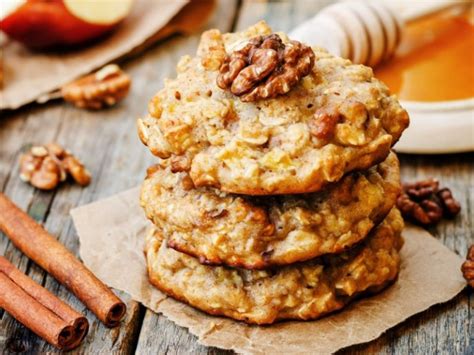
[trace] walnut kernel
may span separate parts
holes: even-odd
[[[462,265],[461,269],[464,277],[468,283],[470,287],[474,288],[474,245],[470,245],[466,259],[466,260]]]
[[[341,117],[339,113],[335,110],[330,110],[322,108],[317,110],[314,115],[313,119],[309,121],[309,125],[310,133],[316,138],[325,140],[329,139],[333,136],[336,125],[339,121]]]
[[[217,85],[222,89],[228,89],[235,95],[240,97],[242,101],[247,102],[274,97],[285,94],[291,90],[302,78],[310,73],[314,65],[315,55],[311,48],[297,41],[291,41],[285,44],[277,34],[272,34],[265,36],[258,36],[250,40],[243,48],[228,55],[219,70],[220,72],[217,78]]]
[[[128,93],[131,83],[130,77],[115,64],[111,64],[106,66],[94,73],[85,76],[65,85],[61,89],[61,93],[64,100],[70,102],[76,106],[81,108],[92,109],[99,109],[113,105],[125,98]]]
[[[450,190],[446,188],[439,190],[439,182],[434,179],[429,179],[403,185],[403,192],[397,200],[397,206],[405,218],[409,219],[417,223],[424,225],[429,225],[438,223],[444,216],[449,217],[453,217],[460,212],[460,205],[453,197]]]
[[[75,182],[82,186],[88,186],[91,180],[91,176],[89,172],[79,160],[72,155],[68,155],[62,160],[62,165],[67,173],[73,178]]]
[[[91,180],[90,174],[83,164],[68,151],[53,142],[45,145],[31,147],[27,153],[21,155],[20,160],[20,179],[41,190],[51,190],[57,187],[59,183],[65,181],[70,175],[75,182],[82,186],[88,185]]]
[[[452,217],[458,214],[461,208],[461,207],[458,201],[456,201],[452,195],[451,191],[447,188],[443,188],[437,192],[437,196],[438,196],[445,211],[448,216]]]

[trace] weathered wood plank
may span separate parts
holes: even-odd
[[[286,0],[282,1],[248,0],[244,0],[237,23],[236,30],[242,30],[256,23],[261,20],[265,20],[275,31],[289,31],[302,22],[310,18],[316,14],[318,10],[332,2],[331,0]]]
[[[188,332],[187,329],[179,327],[165,317],[157,315],[151,311],[147,311],[144,319],[141,333],[136,351],[137,355],[167,354],[171,355],[188,354],[207,354],[211,355],[216,354],[223,355],[234,353],[231,351],[224,351],[219,349],[206,347],[199,344],[196,337]]]

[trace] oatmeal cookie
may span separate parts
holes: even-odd
[[[169,295],[212,315],[222,315],[249,323],[262,324],[269,324],[282,319],[314,319],[343,308],[348,302],[365,293],[378,291],[396,279],[400,265],[399,251],[403,242],[401,236],[403,221],[398,211],[394,209],[383,223],[376,228],[366,242],[342,254],[329,256],[272,270],[259,271],[202,265],[194,258],[167,247],[160,232],[151,233],[147,239],[146,252],[149,278],[152,284]]]
[[[259,269],[278,264],[282,265],[310,259],[324,254],[341,252],[365,238],[372,228],[382,221],[394,205],[400,190],[399,163],[395,154],[391,153],[385,161],[367,171],[350,173],[337,182],[327,186],[323,191],[303,195],[249,196],[224,193],[214,188],[201,187],[195,188],[187,172],[172,172],[173,166],[166,160],[162,165],[151,168],[142,188],[141,203],[147,215],[168,239],[168,246],[185,253],[198,257],[203,264],[223,264],[250,269]]]
[[[154,154],[164,159],[170,158],[180,162],[177,169],[189,172],[195,186],[210,186],[228,192],[252,195],[287,194],[315,192],[328,183],[338,181],[346,172],[365,169],[383,161],[410,121],[407,113],[383,83],[374,78],[372,69],[331,55],[323,49],[313,47],[310,72],[295,72],[296,68],[282,69],[284,73],[297,73],[278,81],[281,89],[267,93],[267,86],[274,82],[273,73],[267,78],[255,77],[246,72],[245,79],[257,87],[249,93],[253,96],[266,94],[270,96],[254,101],[248,101],[248,93],[237,97],[241,90],[226,89],[226,85],[233,87],[231,80],[236,75],[228,76],[229,58],[242,58],[232,54],[250,43],[260,43],[265,38],[270,38],[273,32],[263,21],[243,32],[223,34],[216,30],[204,32],[196,57],[184,56],[177,65],[177,78],[165,80],[165,86],[149,103],[149,116],[138,120],[139,136]],[[294,59],[296,63],[309,63],[297,57],[309,52],[302,48]],[[282,33],[278,37],[287,48],[292,42]],[[219,75],[224,76],[222,88],[217,84]],[[275,67],[261,64],[261,68],[271,69]],[[237,69],[246,64],[243,57],[241,64]]]

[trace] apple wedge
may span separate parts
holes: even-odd
[[[99,25],[113,25],[121,21],[129,14],[132,4],[132,0],[101,0],[97,1],[85,0],[63,0],[63,3],[70,13],[87,23]]]
[[[0,21],[0,29],[10,37],[21,42],[30,48],[47,48],[55,46],[71,46],[84,43],[105,35],[115,29],[126,17],[129,13],[133,4],[133,0],[101,0],[97,1],[85,0],[9,0],[4,14]]]

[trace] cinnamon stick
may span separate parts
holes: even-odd
[[[81,342],[87,333],[89,325],[87,319],[82,315],[24,274],[8,261],[5,257],[0,256],[0,307],[10,314],[21,323],[54,346],[62,350],[69,350],[78,346]]]
[[[2,193],[0,193],[0,228],[9,238],[15,246],[75,294],[106,326],[111,327],[117,326],[126,313],[126,305],[66,248],[53,237],[40,225],[19,208]]]

